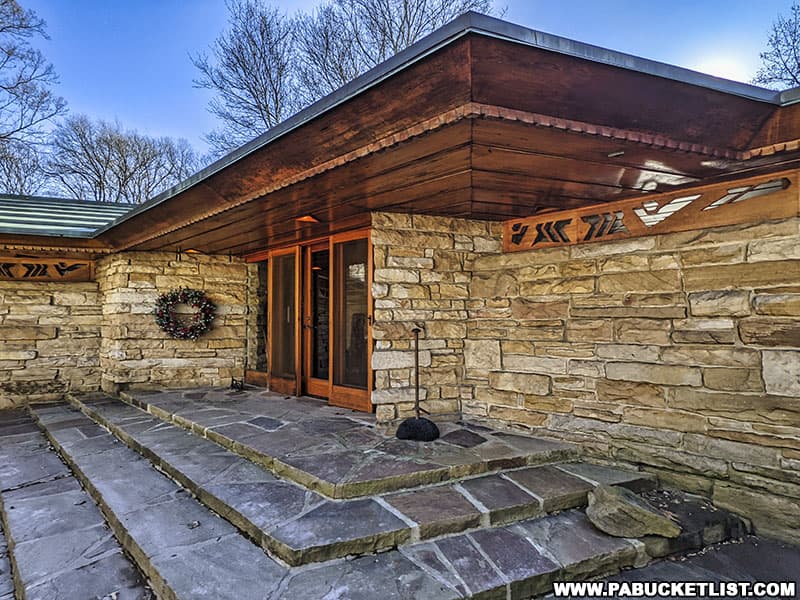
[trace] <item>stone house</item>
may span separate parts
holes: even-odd
[[[567,40],[469,13],[175,187],[123,214],[117,205],[0,197],[0,408],[82,391],[230,384],[232,376],[288,394],[312,394],[340,406],[375,412],[380,422],[408,416],[414,399],[412,329],[420,327],[420,384],[424,409],[443,418],[462,417],[579,442],[591,456],[644,466],[667,482],[703,495],[752,519],[758,530],[796,541],[800,539],[800,200],[798,189],[800,106],[795,91],[776,93]],[[183,287],[204,291],[217,307],[213,329],[195,341],[172,338],[156,325],[152,310],[159,295]]]

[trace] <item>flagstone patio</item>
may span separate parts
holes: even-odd
[[[216,388],[185,390],[123,392],[123,398],[132,404],[205,437],[267,468],[277,475],[291,480],[331,498],[351,498],[398,490],[486,473],[577,458],[580,450],[575,445],[494,430],[474,424],[445,422],[439,423],[441,438],[428,444],[395,439],[392,430],[377,425],[373,415],[330,406],[324,401],[307,397],[289,397],[257,388],[235,391]]]

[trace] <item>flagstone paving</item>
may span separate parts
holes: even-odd
[[[309,398],[291,398],[263,390],[232,391],[223,389],[199,389],[122,393],[127,401],[167,421],[171,421],[206,437],[284,477],[331,498],[351,498],[416,487],[499,470],[563,461],[577,457],[578,448],[574,445],[455,423],[440,423],[441,439],[427,443],[397,440],[391,433],[378,428],[372,415],[329,406],[325,402]],[[92,399],[83,399],[89,405]]]
[[[39,405],[29,409],[38,426],[23,411],[0,411],[0,516],[10,543],[0,542],[0,600],[13,598],[12,572],[28,598],[85,597],[148,598],[140,571],[161,598],[338,598],[523,599],[548,593],[554,581],[581,580],[608,575],[668,553],[695,549],[744,533],[742,521],[702,500],[655,488],[655,479],[645,474],[577,461],[529,465],[531,453],[553,451],[550,442],[463,424],[443,427],[446,438],[437,449],[404,447],[360,415],[345,419],[307,400],[287,410],[313,412],[316,416],[294,422],[293,434],[307,432],[300,451],[342,448],[341,435],[352,450],[383,452],[385,462],[425,464],[446,455],[449,464],[462,466],[460,479],[396,490],[385,490],[374,496],[334,500],[274,473],[219,444],[187,431],[204,427],[186,419],[180,426],[111,398],[93,395],[72,399],[73,405]],[[675,541],[652,537],[635,540],[612,538],[595,529],[580,509],[588,490],[598,483],[625,485],[677,516],[685,530]],[[235,421],[217,411],[213,419],[237,430],[238,444],[247,444],[254,428],[279,434],[291,421],[273,405],[267,414],[256,414],[250,398],[243,399]],[[481,463],[507,466],[500,472],[473,471],[474,449],[488,444]],[[52,449],[39,430],[44,431],[59,453]],[[120,550],[119,539],[136,566]],[[189,402],[203,399],[195,391]],[[374,481],[364,478],[364,490]]]
[[[543,505],[567,508],[584,505],[591,485],[563,471],[550,467],[526,467],[514,472],[524,476],[527,471],[542,469],[551,485],[537,495],[499,474],[481,476],[455,484],[446,483],[405,492],[389,493],[369,498],[338,501],[330,500],[291,481],[280,479],[244,458],[216,444],[113,398],[93,395],[71,399],[76,411],[64,408],[63,423],[58,424],[60,434],[73,438],[68,428],[90,431],[91,417],[152,462],[263,547],[290,565],[296,565],[383,550],[420,539],[425,539],[544,514]],[[636,480],[637,474],[621,471],[614,475],[621,480]],[[640,473],[638,477],[654,486],[653,477]]]
[[[76,589],[85,598],[145,599],[153,597],[138,570],[124,554],[97,507],[66,466],[50,448],[40,430],[24,412],[0,413],[0,514],[6,541],[0,541],[0,599],[12,598],[14,589],[9,555],[13,555],[13,573],[22,597],[30,600],[74,597]]]

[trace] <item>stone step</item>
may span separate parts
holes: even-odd
[[[14,600],[14,585],[11,571],[11,567],[8,555],[8,548],[3,529],[0,523],[0,600]]]
[[[470,529],[506,523],[585,504],[587,491],[594,485],[585,479],[587,473],[595,474],[590,464],[566,465],[562,468],[578,469],[583,475],[574,476],[554,466],[526,467],[506,473],[486,475],[468,479],[456,484],[445,484],[362,499],[331,501],[290,481],[278,479],[239,456],[216,444],[161,421],[141,410],[112,399],[96,397],[72,398],[73,405],[102,425],[177,481],[207,505],[230,521],[268,551],[291,565],[296,565],[383,550],[413,541],[457,533]],[[606,482],[638,482],[639,487],[654,486],[654,479],[649,475],[596,466]]]
[[[376,426],[374,416],[331,406],[322,401],[309,398],[289,398],[264,390],[234,391],[223,389],[122,392],[121,399],[152,414],[205,437],[285,478],[333,499],[355,498],[439,483],[501,470],[573,460],[578,457],[578,447],[572,444],[530,437],[468,424],[441,423],[441,438],[433,442],[422,443],[399,440]]]
[[[210,598],[316,599],[334,596],[354,600],[365,600],[381,597],[404,599],[504,598],[523,599],[549,592],[554,581],[580,580],[612,574],[623,568],[645,564],[649,559],[677,545],[701,547],[704,543],[731,535],[742,523],[727,514],[699,501],[677,496],[661,490],[647,491],[658,504],[677,515],[687,529],[681,537],[665,545],[662,539],[629,540],[610,537],[593,528],[582,511],[576,509],[407,544],[381,553],[344,560],[338,559],[296,567],[283,566],[235,531],[234,527],[187,495],[176,482],[154,469],[145,459],[74,409],[63,406],[34,406],[31,412],[85,485],[140,568],[150,578],[159,597],[175,599]],[[568,465],[574,470],[583,470],[583,477],[616,477],[610,468],[582,465]]]
[[[215,514],[192,497],[175,482],[155,469],[149,462],[86,417],[64,405],[32,405],[31,413],[53,445],[101,509],[112,530],[150,582],[157,597],[168,599],[211,598],[219,599],[268,598],[286,575],[287,569],[273,560],[236,530],[234,526]]]
[[[3,526],[0,532],[0,600],[13,598],[15,587],[19,598],[34,599],[73,598],[108,598],[145,600],[153,597],[140,572],[123,553],[122,548],[109,529],[97,506],[52,449],[30,416],[18,411],[0,413],[0,520]]]

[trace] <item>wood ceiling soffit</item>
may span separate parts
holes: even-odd
[[[398,144],[466,118],[494,118],[511,121],[515,121],[588,135],[604,137],[652,147],[685,152],[728,160],[744,160],[746,153],[677,140],[664,136],[638,131],[626,130],[490,105],[469,102],[401,131],[397,132],[296,174],[271,185],[259,188],[239,199],[192,217],[168,228],[144,234],[134,238],[115,249],[123,250],[200,222],[284,188]]]

